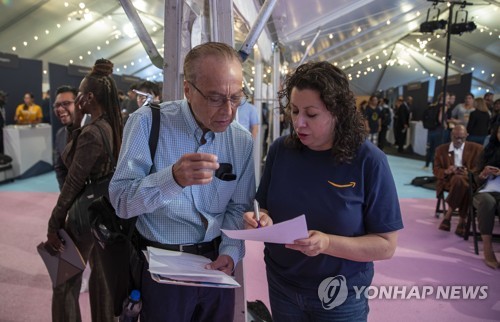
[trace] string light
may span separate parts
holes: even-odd
[[[358,66],[363,69],[369,72],[374,72],[376,68],[363,66],[366,64],[370,64],[372,63],[380,69],[383,67],[382,63],[377,63],[380,59],[379,55],[375,56],[375,62],[372,62],[373,58],[369,56],[366,56],[366,60],[356,60],[350,59],[350,67]],[[438,39],[442,36],[439,33],[428,37],[426,40],[417,39],[418,46],[411,45],[412,50],[422,53],[427,57],[427,47],[433,39]],[[497,35],[498,30],[491,30],[485,26],[481,26],[480,31],[491,37],[500,38],[500,34]],[[414,68],[416,72],[419,68],[415,68],[408,63],[404,63],[400,58],[387,64],[387,66],[397,66],[404,65],[410,68]],[[90,11],[82,1],[78,6],[83,14],[86,13],[90,14]],[[356,31],[359,33],[372,27],[372,25],[365,25],[357,26]],[[321,37],[326,40],[334,38],[334,33],[326,31]],[[111,41],[121,39],[122,34],[115,25],[111,27],[121,33],[115,34]],[[308,40],[308,39],[312,37],[311,35],[301,40],[301,45],[305,46]],[[35,34],[33,39],[36,41],[43,38]],[[22,43],[25,47],[29,47],[29,43],[26,40]],[[488,75],[487,71],[483,69],[480,73],[486,76]],[[386,48],[383,51],[384,56],[388,56],[389,54]],[[157,32],[158,28],[156,25],[152,27],[153,32]],[[16,52],[17,48],[16,46],[11,46],[12,52]],[[49,35],[51,30],[45,29],[45,35]],[[64,7],[69,8],[69,3],[64,1]],[[386,25],[391,25],[392,23],[390,19],[386,21]],[[130,66],[135,66],[134,62],[132,61],[127,64]],[[87,50],[87,55],[92,56],[92,51]],[[112,16],[108,14],[107,19],[109,20],[113,20]],[[106,40],[104,44],[110,45],[110,40]],[[467,64],[462,63],[460,66],[464,69]],[[61,28],[62,24],[56,23],[57,28]],[[418,11],[414,14],[418,17],[420,16],[420,12]],[[83,55],[79,55],[78,58],[83,61]],[[302,58],[302,54],[301,54],[296,57],[300,60]],[[142,64],[142,60],[140,57],[137,61]],[[101,46],[97,46],[97,50],[101,51]],[[341,34],[342,30],[336,31],[334,32]],[[432,52],[432,56],[436,56],[436,52]],[[344,64],[341,69],[345,69],[347,68]],[[456,64],[455,59],[450,63]],[[157,41],[153,39],[153,43],[157,44]],[[491,73],[491,77],[493,78],[495,74]],[[469,70],[474,71],[474,66]],[[72,20],[68,15],[68,21]],[[398,55],[395,51],[392,55]],[[70,59],[70,63],[73,63],[73,59]],[[421,73],[426,74],[425,69]],[[286,69],[280,69],[280,71],[284,71]],[[495,11],[499,8],[494,7]],[[426,73],[432,76],[434,74]],[[477,15],[475,19],[479,19]],[[331,42],[327,42],[328,46]],[[444,56],[441,60],[445,60]],[[334,63],[337,67],[337,62]],[[99,23],[103,23],[101,20]]]

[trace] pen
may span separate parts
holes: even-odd
[[[260,212],[259,205],[258,201],[254,199],[254,211],[256,220],[258,225],[257,224],[257,228],[259,228],[261,227],[260,222]]]

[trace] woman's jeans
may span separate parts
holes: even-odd
[[[344,303],[330,310],[323,308],[321,300],[317,294],[313,295],[300,294],[294,289],[286,285],[280,284],[268,271],[268,283],[272,317],[274,322],[299,322],[312,321],[316,322],[327,321],[347,321],[352,322],[363,321],[367,321],[368,312],[369,312],[368,300],[363,296],[357,300],[355,292],[350,292]]]

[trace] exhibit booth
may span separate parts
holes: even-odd
[[[4,127],[3,132],[4,138],[5,154],[12,157],[12,165],[14,178],[26,178],[47,172],[53,170],[52,163],[52,147],[51,124],[42,123],[34,125],[11,125]]]

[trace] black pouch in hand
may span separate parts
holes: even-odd
[[[232,181],[236,179],[237,178],[236,174],[232,173],[232,164],[228,163],[220,163],[218,168],[215,173],[215,176],[220,179],[224,181]]]

